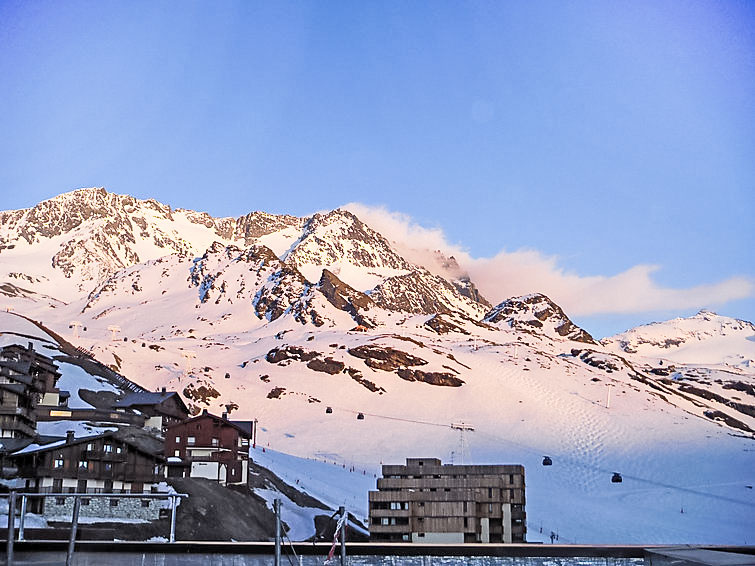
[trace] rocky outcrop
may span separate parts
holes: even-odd
[[[407,312],[415,314],[431,314],[457,312],[477,318],[481,317],[485,309],[482,305],[460,294],[456,287],[446,280],[423,269],[415,269],[410,273],[388,278],[371,291],[370,296],[377,305],[388,310]]]
[[[340,373],[345,369],[345,365],[342,361],[336,360],[330,357],[324,359],[314,358],[307,363],[307,367],[312,370],[326,373],[333,375]]]
[[[536,293],[529,295],[508,299],[499,304],[485,315],[484,321],[492,324],[503,323],[512,328],[527,330],[546,335],[552,338],[561,338],[591,344],[596,344],[591,335],[574,324],[566,315],[560,307],[543,294]]]
[[[403,379],[409,381],[417,381],[427,383],[431,385],[454,387],[459,387],[464,384],[464,381],[456,377],[452,373],[438,372],[426,372],[421,370],[417,370],[405,368],[401,368],[396,373]]]
[[[307,351],[299,346],[287,345],[280,348],[274,348],[266,354],[266,360],[271,363],[279,363],[287,360],[302,361],[304,362],[312,360],[320,356],[320,352],[311,351]]]
[[[424,325],[439,334],[446,334],[452,332],[468,335],[470,334],[469,332],[454,322],[446,315],[442,314],[438,314],[425,321]]]
[[[367,328],[371,328],[375,326],[374,322],[367,317],[362,311],[366,311],[374,306],[374,302],[365,294],[354,289],[342,281],[329,270],[324,269],[320,280],[317,287],[319,291],[323,294],[330,304],[338,309],[349,313],[358,324]]]
[[[357,347],[348,349],[348,353],[353,356],[364,360],[366,365],[374,369],[379,369],[385,371],[393,371],[401,367],[425,365],[428,362],[423,359],[393,348],[375,345],[362,345]]]

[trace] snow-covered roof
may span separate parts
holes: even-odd
[[[12,454],[14,456],[31,453],[49,450],[50,449],[65,445],[66,443],[66,439],[61,440],[46,444],[40,444],[34,443],[30,444],[24,448]]]

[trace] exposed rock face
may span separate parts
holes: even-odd
[[[332,266],[344,263],[354,266],[377,269],[409,270],[413,267],[394,251],[384,237],[364,224],[350,212],[338,209],[326,214],[316,214],[307,221],[300,241],[286,258],[293,265],[299,268],[307,265]]]
[[[480,304],[489,309],[493,306],[486,298],[481,295],[474,283],[470,280],[468,276],[464,276],[451,282],[459,293],[459,294],[468,298],[475,302]]]
[[[360,311],[365,311],[374,306],[374,302],[365,294],[355,290],[351,287],[340,280],[334,274],[325,268],[318,284],[318,288],[332,305],[341,310],[348,312],[357,323],[367,328],[371,328],[376,325],[364,315]]]
[[[333,375],[340,373],[344,370],[345,364],[339,360],[335,360],[330,357],[324,358],[324,360],[317,358],[311,360],[307,363],[307,367],[312,370],[326,373]]]
[[[469,335],[470,333],[460,326],[455,323],[446,315],[439,314],[432,317],[425,322],[424,326],[428,327],[439,334],[445,334],[451,332],[462,333],[460,334]]]
[[[305,219],[287,215],[275,215],[257,211],[237,218],[233,227],[233,233],[226,236],[235,240],[242,240],[246,246],[254,242],[257,238],[288,228],[302,229],[306,221]]]
[[[560,307],[543,294],[537,293],[529,295],[508,299],[497,306],[485,315],[484,321],[490,323],[507,323],[509,327],[530,330],[534,329],[552,331],[554,336],[585,343],[596,344],[589,333],[573,324]]]
[[[408,381],[418,381],[438,386],[460,387],[465,382],[452,374],[444,372],[427,372],[405,368],[402,368],[397,371],[398,376]]]
[[[370,296],[378,306],[390,310],[408,312],[415,314],[430,314],[454,312],[461,312],[470,316],[479,317],[485,311],[483,306],[460,294],[454,286],[446,280],[423,269],[416,269],[410,273],[389,278],[375,287]]]
[[[375,345],[364,345],[348,349],[348,353],[353,356],[364,360],[369,367],[386,371],[393,371],[401,367],[425,365],[428,362],[423,359],[393,348]]]
[[[626,366],[626,363],[610,355],[590,349],[586,349],[582,350],[578,349],[572,349],[571,352],[574,357],[577,357],[585,363],[609,373],[620,370],[620,365]]]
[[[266,360],[271,363],[279,363],[286,360],[305,361],[310,361],[320,356],[320,352],[311,351],[307,351],[299,346],[287,345],[280,348],[275,348],[269,351],[266,356]]]

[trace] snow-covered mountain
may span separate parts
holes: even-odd
[[[382,235],[342,209],[303,218],[256,213],[226,220],[88,188],[63,195],[28,210],[0,213],[0,292],[7,307],[34,318],[150,390],[163,386],[180,391],[193,410],[232,411],[235,418],[259,419],[260,445],[303,457],[368,470],[412,456],[437,456],[444,460],[524,463],[527,475],[528,539],[541,540],[556,529],[564,542],[744,542],[753,531],[755,468],[755,369],[750,366],[753,326],[709,314],[640,328],[600,342],[575,325],[557,304],[538,292],[490,306],[451,258],[436,257],[450,278],[440,277],[438,267],[412,264]],[[460,433],[450,425],[461,422],[473,424],[474,432]],[[53,258],[73,246],[78,251],[63,262]],[[623,484],[610,483],[613,470],[623,473]],[[666,348],[659,346],[682,336],[685,344]],[[545,453],[555,460],[551,468],[539,465]]]

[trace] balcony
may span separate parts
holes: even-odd
[[[109,452],[102,450],[85,450],[83,453],[83,457],[89,460],[102,460],[110,462],[126,462],[126,454],[123,452],[119,453],[111,451]]]

